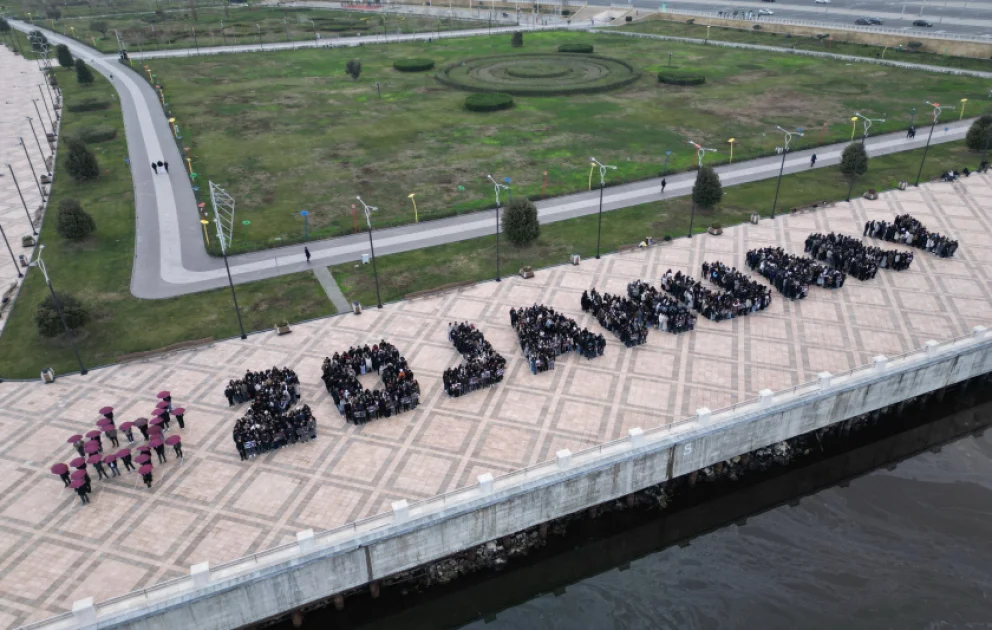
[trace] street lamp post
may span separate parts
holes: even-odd
[[[914,185],[918,186],[922,175],[922,171],[931,141],[934,129],[938,121],[941,112],[943,108],[939,103],[932,103],[926,100],[926,104],[930,105],[933,109],[932,114],[932,123],[921,161],[916,180]]]
[[[603,198],[605,186],[605,175],[608,169],[617,170],[616,166],[604,164],[598,161],[594,156],[590,158],[591,165],[598,166],[601,182],[599,200],[598,227],[597,232],[597,244],[596,259],[600,259],[601,232],[603,205]]]
[[[415,193],[409,193],[408,198],[412,201],[415,217],[415,223],[419,223],[418,211],[415,199]]]
[[[788,131],[779,126],[775,128],[784,133],[784,144],[782,154],[782,160],[772,208],[771,218],[774,219],[777,206],[777,201],[779,194],[782,179],[784,171],[785,162],[793,134],[803,136],[804,134],[800,128],[795,132]]]
[[[914,106],[911,110],[911,117],[910,126],[912,129],[915,120],[915,116],[917,112],[917,108]]]
[[[300,215],[304,218],[305,224],[305,242],[309,241],[308,240],[308,217],[309,213],[308,210],[301,210]]]
[[[381,310],[382,304],[376,265],[372,234],[371,213],[377,210],[379,208],[373,206],[369,206],[362,200],[360,196],[356,196],[356,199],[363,205],[363,209],[367,220],[368,231],[374,275],[376,284],[377,302],[377,307]]]
[[[320,41],[319,40],[319,39],[315,23],[313,19],[310,19],[313,28],[314,38],[315,43]]]
[[[30,117],[26,117],[28,120],[37,144],[39,152],[43,159],[43,163],[46,168],[46,173],[51,177],[51,171],[48,167],[47,159],[45,159],[44,152],[40,143],[40,140],[35,129],[33,125],[33,119]]]
[[[736,138],[731,138],[727,141],[730,145],[730,153],[729,164],[732,164],[733,158],[733,148],[735,141],[736,143]]]
[[[34,221],[31,217],[30,212],[27,206],[15,175],[11,164],[8,163],[7,165],[14,184],[17,191],[30,224],[34,235],[39,235],[34,225]]]
[[[46,195],[42,187],[38,178],[35,170],[32,163],[26,146],[21,137],[19,137],[19,142],[23,149],[33,176],[35,180],[41,196],[42,201],[45,201]],[[42,155],[42,156],[44,160],[44,156]]]
[[[668,150],[665,153],[665,157],[663,177],[667,176],[668,167],[669,159],[672,153],[672,151]]]
[[[40,84],[37,86],[42,97],[42,100],[46,108],[46,114],[50,121],[50,125],[52,128],[52,133],[55,134],[55,122],[60,121],[60,113],[55,108],[55,103],[53,98],[51,104],[45,97],[45,93]],[[52,113],[48,113],[51,106]],[[53,121],[52,117],[53,112],[55,117]],[[49,98],[53,97],[49,92]],[[41,120],[40,115],[39,116],[39,120]]]
[[[864,129],[862,139],[862,146],[864,146],[867,137],[869,133],[870,128],[874,122],[880,122],[884,123],[886,120],[885,118],[879,119],[871,119],[863,115],[856,111],[852,119],[853,120],[860,119],[863,121]]]
[[[712,148],[705,148],[693,141],[689,140],[688,143],[694,146],[697,151],[697,169],[701,169],[702,165],[702,161],[707,151],[712,152],[717,152],[717,150]],[[694,195],[690,195],[692,200],[691,205],[690,223],[688,237],[692,238],[693,234],[695,203]]]
[[[256,27],[258,35],[258,38],[260,50],[263,48],[260,25],[256,23]]]
[[[81,375],[87,374],[87,370],[81,359],[73,336],[70,328],[68,327],[61,304],[55,292],[44,262],[42,256],[45,245],[43,244],[39,246],[37,258],[29,264],[32,267],[38,267],[42,272],[51,295],[54,304],[62,322],[66,332],[66,336],[70,343],[79,366]]]
[[[968,100],[967,98],[962,98],[961,100],[960,98],[961,105],[961,109],[959,117],[959,120],[962,120],[965,112],[966,104]]]
[[[10,255],[12,262],[16,270],[17,270],[18,278],[22,278],[23,274],[18,263],[14,254],[4,231],[2,225],[0,225],[0,235],[3,239]]]
[[[853,115],[850,119],[852,123],[852,132],[851,136],[850,141],[853,142],[855,134],[856,134],[856,127],[858,119],[858,117]]]
[[[501,283],[499,246],[500,244],[500,203],[499,196],[501,188],[509,191],[509,185],[497,182],[491,174],[487,174],[488,181],[493,182],[496,202],[496,281]],[[505,181],[509,182],[509,178],[505,178]]]

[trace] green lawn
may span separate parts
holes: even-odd
[[[122,116],[116,99],[109,110],[83,113],[64,112],[62,135],[75,134],[87,127],[115,127],[118,131],[116,139],[91,146],[101,165],[101,177],[90,183],[77,183],[64,171],[64,154],[59,155],[51,201],[42,227],[41,242],[45,244],[44,257],[55,289],[69,291],[90,307],[95,319],[79,335],[79,349],[87,367],[111,363],[121,354],[160,348],[177,342],[208,337],[221,338],[237,335],[238,329],[228,288],[167,300],[137,300],[129,292],[135,237],[135,219],[131,176],[124,161],[126,153]],[[48,293],[41,273],[31,269],[0,338],[0,378],[37,377],[40,369],[51,366],[59,373],[78,369],[65,338],[50,339],[39,337],[33,318],[36,306]],[[299,321],[335,312],[312,273],[302,273],[238,286],[238,295],[247,331],[269,329],[279,320]],[[82,243],[67,242],[55,233],[58,201],[66,197],[75,197],[94,218],[98,231]],[[99,74],[91,87],[80,87],[73,74],[58,71],[67,104],[88,96],[111,100],[114,90]]]
[[[819,40],[812,36],[775,33],[741,29],[720,26],[707,28],[704,24],[687,24],[683,21],[656,20],[646,20],[640,22],[623,25],[620,30],[680,37],[705,39],[772,46],[794,49],[830,52],[847,55],[872,58],[881,57],[884,53],[884,59],[913,63],[986,71],[992,71],[992,60],[975,58],[950,56],[924,52],[914,52],[907,46],[895,48],[837,40],[844,34],[835,32],[835,41]],[[907,32],[906,43],[914,39],[912,34]]]
[[[553,52],[563,42],[593,42],[598,53],[629,61],[644,72],[640,80],[623,90],[603,94],[563,97],[518,97],[512,110],[483,114],[462,109],[466,93],[442,87],[428,74],[398,73],[391,68],[396,59],[427,56],[440,64],[481,56],[514,52],[508,35],[350,49],[289,51],[279,53],[154,61],[150,64],[182,129],[201,183],[212,179],[237,198],[239,219],[252,221],[249,228],[236,227],[235,247],[243,251],[302,241],[304,227],[298,211],[309,209],[311,239],[352,233],[355,221],[351,206],[356,194],[379,208],[375,222],[379,228],[413,221],[410,193],[415,193],[421,221],[482,209],[494,204],[486,173],[513,178],[514,193],[539,197],[547,173],[546,195],[557,195],[587,189],[589,155],[619,167],[608,176],[612,182],[641,180],[661,174],[666,150],[672,151],[669,170],[686,170],[695,157],[687,138],[721,151],[707,156],[707,163],[718,164],[729,160],[728,138],[735,137],[734,160],[772,153],[782,139],[775,126],[808,130],[793,146],[800,149],[850,138],[853,111],[888,120],[871,128],[874,133],[907,128],[912,106],[923,108],[925,100],[948,101],[971,98],[976,115],[987,94],[987,81],[772,53],[757,57],[752,51],[624,38],[616,35],[554,32],[526,34],[522,52]],[[666,66],[670,50],[680,68],[704,72],[708,83],[699,87],[659,86],[654,73]],[[358,82],[344,76],[345,61],[360,56],[364,69]]]
[[[461,281],[492,279],[495,275],[495,237],[484,237],[398,254],[376,257],[383,301],[395,301],[407,294]],[[542,226],[539,241],[527,247],[515,248],[501,238],[501,269],[504,276],[514,274],[523,266],[543,267],[565,263],[574,252],[586,259],[596,254],[597,216],[588,216]],[[682,237],[689,233],[690,203],[688,197],[669,201],[657,202],[605,213],[602,228],[602,253],[611,252],[624,245],[633,245],[649,235],[659,240],[665,236]],[[709,225],[718,224],[724,227],[745,222],[753,212],[769,216],[776,183],[775,179],[725,188],[724,200],[715,210],[695,213],[694,233],[703,232]],[[849,186],[835,167],[784,176],[779,198],[778,213],[824,201],[844,201]],[[856,183],[853,194],[858,195],[870,188],[881,190],[896,187],[900,180],[914,182],[923,151],[914,151],[871,159],[868,173]],[[349,263],[332,267],[331,270],[347,298],[375,305],[375,285],[371,266]],[[965,148],[963,144],[931,146],[924,171],[924,180],[938,176],[942,171],[965,166],[976,168],[979,157]]]

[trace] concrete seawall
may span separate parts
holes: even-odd
[[[872,366],[834,375],[820,373],[818,381],[780,392],[762,391],[760,398],[717,411],[702,409],[686,421],[647,432],[632,428],[628,437],[574,454],[560,450],[557,459],[495,479],[482,474],[477,485],[409,505],[404,501],[393,503],[393,512],[322,533],[300,532],[298,542],[220,566],[195,565],[188,576],[93,606],[92,600],[78,601],[71,612],[27,627],[32,629],[97,628],[173,629],[179,627],[222,630],[256,622],[509,534],[578,511],[816,429],[859,416],[992,372],[992,334],[978,326],[970,336],[943,343],[928,342],[923,349],[896,358],[876,357]]]

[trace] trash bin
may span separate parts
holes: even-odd
[[[21,267],[27,267],[28,263],[27,259],[24,254],[19,254],[18,257],[19,263]]]
[[[362,309],[361,305],[359,301],[354,301],[352,304],[353,309],[353,313],[356,315],[360,315],[362,311]]]
[[[52,384],[55,380],[55,374],[53,368],[48,368],[41,371],[41,378],[42,382],[46,384]]]
[[[368,254],[364,254],[364,252],[361,256],[361,263],[364,265],[369,264],[370,260],[370,255]]]
[[[571,257],[571,264],[576,266],[580,264],[580,255],[574,253]]]
[[[750,216],[750,223],[755,224],[759,223],[760,219],[760,215],[756,213],[752,213]]]

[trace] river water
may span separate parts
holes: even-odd
[[[611,570],[568,586],[564,593],[543,595],[463,627],[471,630],[608,629],[660,628],[697,629],[821,629],[992,628],[992,430],[979,439],[970,436],[943,447],[938,454],[928,452],[903,462],[893,471],[881,470],[852,481],[847,488],[834,487],[804,498],[797,507],[782,506],[748,520],[743,526],[731,525],[692,540],[688,547],[672,547],[631,562],[628,570]]]

